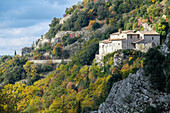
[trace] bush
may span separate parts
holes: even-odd
[[[92,29],[95,30],[99,28],[100,28],[100,24],[96,22],[96,24],[95,22],[92,26]]]
[[[96,52],[98,51],[99,45],[98,43],[91,43],[86,49],[86,50],[81,52],[80,54],[79,63],[82,65],[90,65],[95,57]]]
[[[49,64],[42,64],[41,67],[41,71],[39,72],[45,72],[52,71],[53,70],[53,66]]]
[[[124,79],[128,77],[130,73],[134,72],[132,70],[128,70],[128,71],[123,72],[122,77]]]
[[[149,108],[148,106],[144,112],[145,113],[158,113],[156,109],[157,108],[151,107],[153,106],[149,106]]]
[[[165,80],[165,76],[163,72],[163,68],[162,66],[165,59],[166,58],[162,55],[161,54],[157,49],[153,48],[149,49],[149,50],[144,57],[145,57],[144,64],[145,77],[146,76],[147,76],[151,75],[149,79],[151,83],[153,88],[156,89],[161,90],[159,91],[164,91],[166,81]]]

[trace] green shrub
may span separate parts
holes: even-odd
[[[146,108],[144,112],[145,113],[158,113],[156,108],[155,108],[151,106],[150,106]]]
[[[156,89],[161,90],[159,91],[164,91],[166,81],[165,80],[165,76],[163,72],[163,68],[162,66],[165,59],[166,58],[162,55],[161,54],[157,49],[153,48],[151,48],[145,55],[144,66],[145,76],[147,76],[151,75],[149,79],[151,83],[153,88]]]

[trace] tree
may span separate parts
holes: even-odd
[[[15,49],[14,56],[17,54]]]
[[[95,30],[99,28],[100,28],[100,24],[97,22],[92,25],[92,29]]]
[[[166,57],[165,62],[164,60],[163,67],[165,68],[166,74],[166,84],[165,91],[168,93],[170,93],[170,55],[169,53]]]
[[[77,107],[77,113],[81,113],[81,102],[79,100]]]
[[[77,21],[80,25],[81,29],[83,27],[86,27],[89,23],[89,19],[86,13],[82,12],[84,13],[79,14],[77,20]],[[80,29],[80,28],[79,27],[79,29]]]
[[[32,51],[35,47],[34,41],[33,40],[32,47]]]
[[[102,5],[98,7],[97,14],[98,14],[98,18],[101,20],[105,19],[106,15],[107,14],[103,5]]]
[[[60,19],[55,17],[54,17],[51,23],[52,24],[49,24],[50,27],[54,27],[58,24],[59,24]]]
[[[162,55],[161,54],[156,48],[153,48],[149,49],[149,50],[144,57],[145,57],[144,63],[144,67],[145,75],[147,76],[151,75],[149,79],[153,88],[156,89],[161,90],[159,91],[164,91],[166,81],[165,80],[165,76],[163,72],[163,68],[162,65],[165,59],[166,58]]]
[[[62,49],[63,45],[61,43],[57,43],[56,46],[54,46],[52,53],[52,54],[58,58],[61,58],[62,54]]]
[[[91,43],[86,49],[86,50],[81,52],[80,54],[79,63],[82,65],[90,65],[95,57],[96,52],[97,52],[99,47],[98,43]]]

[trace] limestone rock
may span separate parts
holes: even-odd
[[[164,43],[160,49],[161,53],[166,56],[167,56],[168,53],[170,53],[169,49],[168,51],[168,46],[167,45],[169,41],[170,37],[170,33],[168,33],[166,39]]]
[[[131,74],[125,79],[116,83],[113,85],[108,97],[107,98],[104,103],[101,104],[98,110],[98,113],[132,113],[130,112],[140,113],[144,112],[145,109],[149,106],[151,106],[163,109],[165,113],[166,113],[170,112],[170,94],[168,94],[153,90],[149,87],[150,85],[148,77],[143,76],[144,74],[144,73],[143,69],[139,69],[136,74]]]

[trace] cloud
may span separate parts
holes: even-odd
[[[21,48],[22,48],[26,46],[30,46],[34,40],[35,42],[39,37],[40,39],[40,36],[44,34],[48,31],[49,27],[48,26],[50,22],[43,22],[45,23],[40,23],[32,26],[20,28],[12,28],[0,29],[0,40],[1,44],[0,45],[0,54],[13,54],[14,49],[15,51],[16,49],[19,54],[20,47]]]
[[[48,26],[53,18],[54,17],[61,18],[63,15],[66,8],[76,4],[79,1],[83,1],[81,0],[0,0],[0,50],[0,54],[13,54],[13,51],[16,50],[19,52],[20,48],[31,45],[33,41],[35,41],[48,31],[49,27],[50,26]]]

